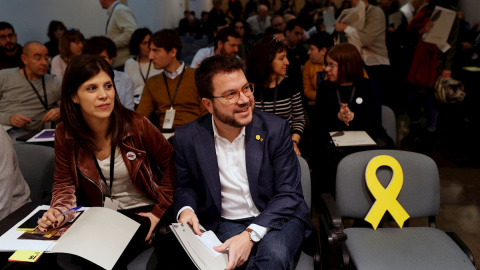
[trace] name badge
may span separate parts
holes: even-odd
[[[173,128],[173,124],[175,116],[175,113],[177,111],[172,108],[168,110],[166,110],[163,126],[163,129],[171,129]]]
[[[112,210],[116,211],[118,210],[119,202],[118,200],[112,199],[109,197],[105,197],[104,206],[106,208],[112,209]]]

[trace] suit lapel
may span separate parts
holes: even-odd
[[[199,163],[199,168],[214,202],[220,214],[221,212],[221,188],[217,158],[215,148],[214,136],[211,116],[205,118],[204,121],[200,122],[198,128],[198,134],[193,138],[194,142],[196,155]]]
[[[247,175],[251,194],[254,200],[258,198],[258,191],[256,187],[258,186],[258,180],[259,174],[263,160],[264,144],[266,143],[265,132],[263,129],[263,121],[259,119],[254,112],[253,117],[252,124],[246,126],[245,137],[245,145],[246,163]]]

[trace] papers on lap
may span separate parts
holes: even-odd
[[[57,241],[51,240],[43,240],[17,239],[25,233],[22,231],[17,231],[17,227],[21,225],[38,211],[48,209],[49,205],[43,205],[38,207],[27,216],[0,237],[0,251],[13,251],[20,250],[43,251],[54,253],[67,253],[76,255],[84,258],[106,269],[112,269],[115,264],[137,230],[140,225],[139,223],[113,210],[101,207],[82,208],[78,210],[85,212],[77,218],[73,224]]]
[[[228,261],[228,253],[218,253],[212,248],[221,244],[220,240],[216,236],[212,231],[204,232],[201,237],[197,236],[189,225],[185,223],[173,223],[170,227],[184,249],[198,269],[203,270],[222,270],[226,268]]]
[[[336,147],[353,146],[361,146],[376,145],[375,141],[364,131],[341,131],[337,132],[330,132],[330,135],[334,144]]]
[[[28,142],[52,142],[54,141],[55,129],[45,129],[43,130],[31,138],[26,141]]]

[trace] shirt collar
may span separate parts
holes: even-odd
[[[109,16],[111,15],[116,4],[120,2],[118,1],[113,2],[108,8],[107,11],[107,15]]]
[[[164,70],[166,76],[171,79],[174,79],[183,72],[183,71],[185,64],[184,62],[181,62],[181,64],[178,69],[173,72],[174,73],[167,72],[169,71]]]
[[[213,114],[212,117],[212,124],[214,133],[214,137],[220,138],[221,139],[226,140],[226,139],[219,135],[215,124]],[[237,137],[236,137],[234,141],[243,136],[245,136],[245,127],[246,126],[242,127],[241,131]]]

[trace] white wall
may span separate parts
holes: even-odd
[[[12,24],[18,34],[19,43],[22,44],[30,40],[36,40],[45,43],[48,39],[47,35],[48,25],[51,20],[57,20],[61,21],[69,28],[77,28],[88,38],[95,35],[104,35],[107,18],[106,10],[102,9],[98,0],[0,0],[0,21],[6,21]],[[184,1],[176,0],[128,0],[128,5],[135,15],[139,27],[147,27],[154,31],[166,28],[174,28],[178,26],[178,21],[182,18],[185,7]],[[194,0],[194,2],[209,1],[207,0]]]
[[[476,23],[480,23],[480,1],[478,0],[460,0],[459,3],[460,10],[464,12],[465,18],[470,24],[472,26]]]

